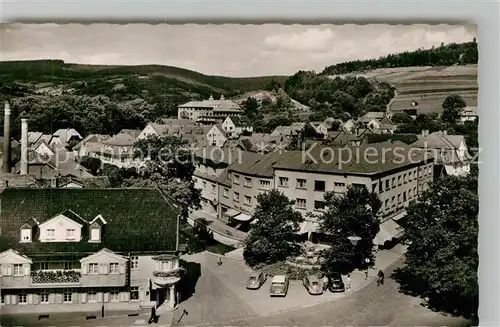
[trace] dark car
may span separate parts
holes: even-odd
[[[329,283],[328,287],[331,292],[344,292],[345,290],[345,286],[341,276],[340,273],[336,273],[338,274],[333,274],[328,276],[329,282]]]

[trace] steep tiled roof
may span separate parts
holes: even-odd
[[[290,153],[288,152],[284,152],[280,154],[279,152],[273,152],[266,154],[261,154],[255,153],[252,155],[246,154],[243,160],[232,163],[228,168],[229,171],[234,171],[246,175],[271,178],[273,175],[273,165],[277,163],[279,159],[280,160],[286,160]]]
[[[81,141],[76,145],[73,148],[73,150],[77,150],[81,148],[82,146],[88,142],[101,142],[110,139],[111,137],[110,135],[100,134],[90,134]]]
[[[342,174],[347,173],[368,175],[380,173],[408,165],[411,162],[416,163],[424,159],[424,155],[409,152],[410,147],[402,142],[397,141],[393,142],[387,142],[368,144],[362,144],[356,147],[350,146],[342,148],[338,147],[314,147],[306,153],[299,151],[291,151],[286,153],[289,155],[280,158],[274,167],[278,169],[317,172]],[[352,151],[345,151],[347,147]],[[431,156],[426,159],[432,160]]]
[[[2,249],[12,248],[24,253],[70,252],[95,252],[103,248],[121,252],[162,251],[175,251],[176,210],[169,204],[158,190],[148,189],[38,189],[10,188],[4,190],[0,195],[0,224],[2,235],[7,241],[1,244]],[[20,233],[20,228],[29,218],[35,218],[41,223],[61,213],[66,210],[71,210],[88,222],[95,218],[99,214],[103,216],[107,223],[103,231],[101,243],[88,243],[88,226],[82,227],[83,238],[80,242],[70,243],[43,243],[35,241],[31,243],[19,243]]]
[[[117,134],[127,134],[133,137],[133,138],[137,138],[140,135],[141,131],[142,130],[127,129],[123,129]]]
[[[119,146],[132,146],[136,142],[136,138],[131,135],[124,133],[120,133],[122,134],[117,134],[112,137],[109,139],[102,142],[103,144]]]

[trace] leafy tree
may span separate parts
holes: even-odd
[[[319,219],[322,232],[329,236],[329,241],[331,248],[327,249],[323,254],[325,260],[322,267],[325,272],[337,272],[346,273],[351,271],[356,268],[366,268],[365,258],[370,260],[369,266],[373,265],[374,260],[373,245],[373,241],[380,229],[379,220],[377,216],[381,203],[376,194],[368,191],[366,187],[361,187],[349,186],[345,195],[338,195],[332,192],[327,192],[324,197],[326,208],[326,212],[316,217]],[[356,245],[353,245],[348,238],[350,236],[357,236],[361,238]]]
[[[100,171],[102,164],[101,160],[98,158],[96,158],[88,156],[85,156],[81,158],[79,163],[90,171],[92,175],[97,175]]]
[[[412,123],[413,119],[403,112],[398,112],[393,114],[391,119],[394,123],[401,124],[407,124]]]
[[[241,104],[245,114],[248,118],[253,118],[256,114],[258,112],[259,104],[256,98],[252,97],[248,97],[245,101],[241,102],[243,103]]]
[[[422,194],[419,202],[411,204],[408,208],[404,226],[405,230],[404,242],[409,246],[406,255],[406,266],[400,269],[396,275],[404,292],[427,298],[430,306],[436,309],[463,315],[470,318],[477,318],[478,300],[478,282],[477,278],[478,260],[477,246],[478,230],[478,214],[479,204],[477,171],[465,177],[448,176],[431,185],[429,189]]]
[[[299,223],[303,221],[303,216],[292,208],[294,201],[289,200],[284,194],[276,190],[272,190],[266,193],[262,193],[257,196],[258,204],[253,215],[253,217],[256,221],[245,241],[244,256],[246,262],[252,266],[262,263],[270,264],[285,260],[287,257],[297,255],[300,251],[299,245],[295,242],[296,234],[299,230]]]
[[[456,94],[451,94],[445,98],[442,104],[443,111],[441,117],[442,121],[454,124],[457,120],[462,109],[466,107],[466,103],[460,95]]]
[[[147,158],[145,168],[142,174],[136,179],[128,180],[129,186],[158,187],[162,190],[179,204],[182,211],[183,217],[187,217],[189,209],[199,208],[200,204],[200,191],[195,188],[193,179],[193,175],[195,168],[192,156],[187,141],[181,139],[175,136],[166,136],[160,137],[153,135],[147,138],[139,140],[135,144],[138,156],[143,158]]]

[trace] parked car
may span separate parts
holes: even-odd
[[[266,274],[262,272],[252,272],[249,277],[248,283],[247,285],[247,289],[258,289],[264,284],[267,279],[267,274]]]
[[[270,296],[281,296],[285,297],[287,294],[289,285],[289,281],[287,276],[285,275],[278,275],[274,276],[271,282],[270,291]]]
[[[304,276],[303,283],[304,286],[311,295],[319,295],[323,293],[323,287],[322,282],[318,276],[316,275],[309,275],[305,277]]]
[[[329,282],[329,290],[332,292],[344,292],[345,290],[345,286],[344,284],[341,276],[340,273],[335,273],[337,274],[332,274],[328,276]]]

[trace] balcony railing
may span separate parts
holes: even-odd
[[[37,284],[43,284],[64,283],[79,283],[81,275],[80,271],[73,270],[51,271],[43,271],[39,270],[37,271],[32,271],[31,273],[32,283]]]

